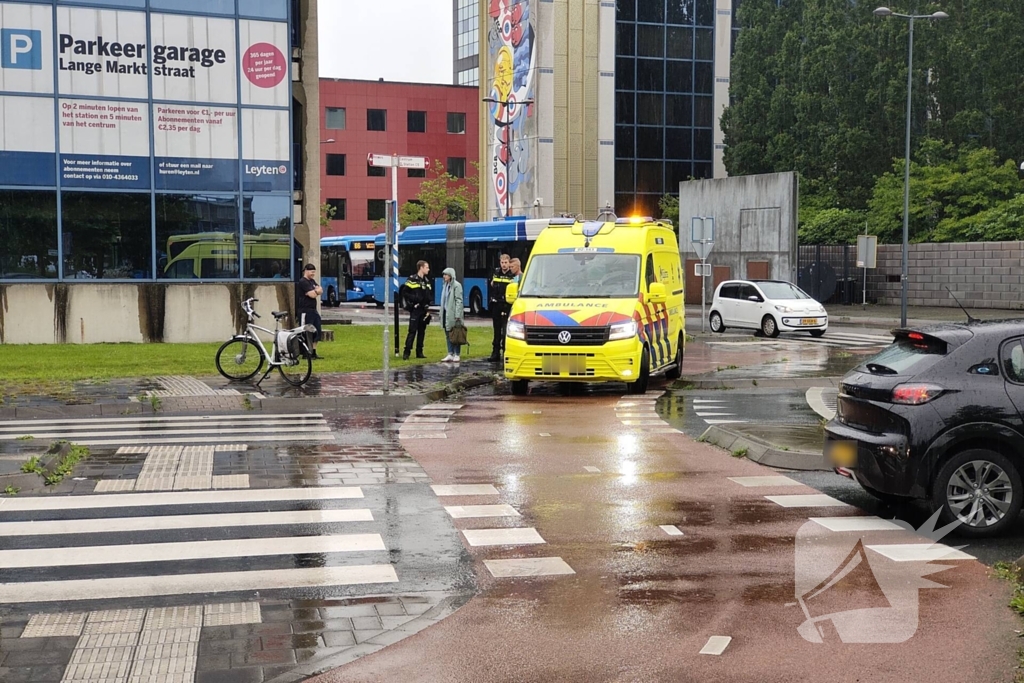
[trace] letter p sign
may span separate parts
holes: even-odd
[[[23,69],[42,70],[42,35],[40,30],[14,29],[0,29],[0,68],[11,69]]]

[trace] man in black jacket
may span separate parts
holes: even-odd
[[[489,282],[489,307],[492,317],[493,332],[492,353],[488,362],[498,362],[502,361],[506,325],[510,310],[505,298],[507,286],[514,280],[510,268],[510,254],[501,254],[498,267],[492,275]]]
[[[425,331],[426,327],[429,323],[429,306],[433,303],[434,297],[430,282],[427,278],[430,268],[428,262],[422,260],[417,263],[417,271],[414,275],[410,276],[402,287],[401,295],[406,309],[410,312],[409,326],[404,349],[403,359],[408,360],[413,346],[414,338],[416,343],[416,358],[425,358],[423,351]]]

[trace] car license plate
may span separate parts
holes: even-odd
[[[801,318],[801,325],[806,326],[813,326],[818,324],[818,318]]]
[[[547,356],[542,358],[542,373],[546,375],[557,375],[565,373],[572,374],[585,374],[586,370],[586,356]]]
[[[829,462],[836,467],[853,467],[856,465],[857,453],[857,444],[853,441],[833,441],[828,443],[825,454]]]

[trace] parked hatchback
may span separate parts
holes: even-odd
[[[794,332],[805,331],[816,337],[821,337],[827,330],[828,318],[824,307],[796,286],[788,282],[773,280],[733,280],[720,283],[713,297],[709,321],[712,332],[719,333],[730,327],[758,330],[767,337],[777,337],[780,332]]]
[[[1015,522],[1022,505],[1021,471],[1024,464],[1024,320],[955,324],[894,331],[895,343],[842,378],[837,415],[826,427],[825,451],[836,465],[849,467],[857,481],[869,492],[889,502],[912,499],[926,500],[933,510],[941,509],[945,521],[960,520],[959,533],[973,536],[996,535]]]

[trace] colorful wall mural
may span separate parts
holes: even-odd
[[[536,121],[532,105],[522,103],[534,100],[536,64],[535,0],[490,0],[487,42],[491,73],[485,77],[491,83],[489,111],[487,148],[493,150],[488,173],[496,215],[506,216],[508,207],[515,211],[514,195],[519,198],[520,206],[534,200],[535,173],[532,166],[530,142],[536,138]]]

